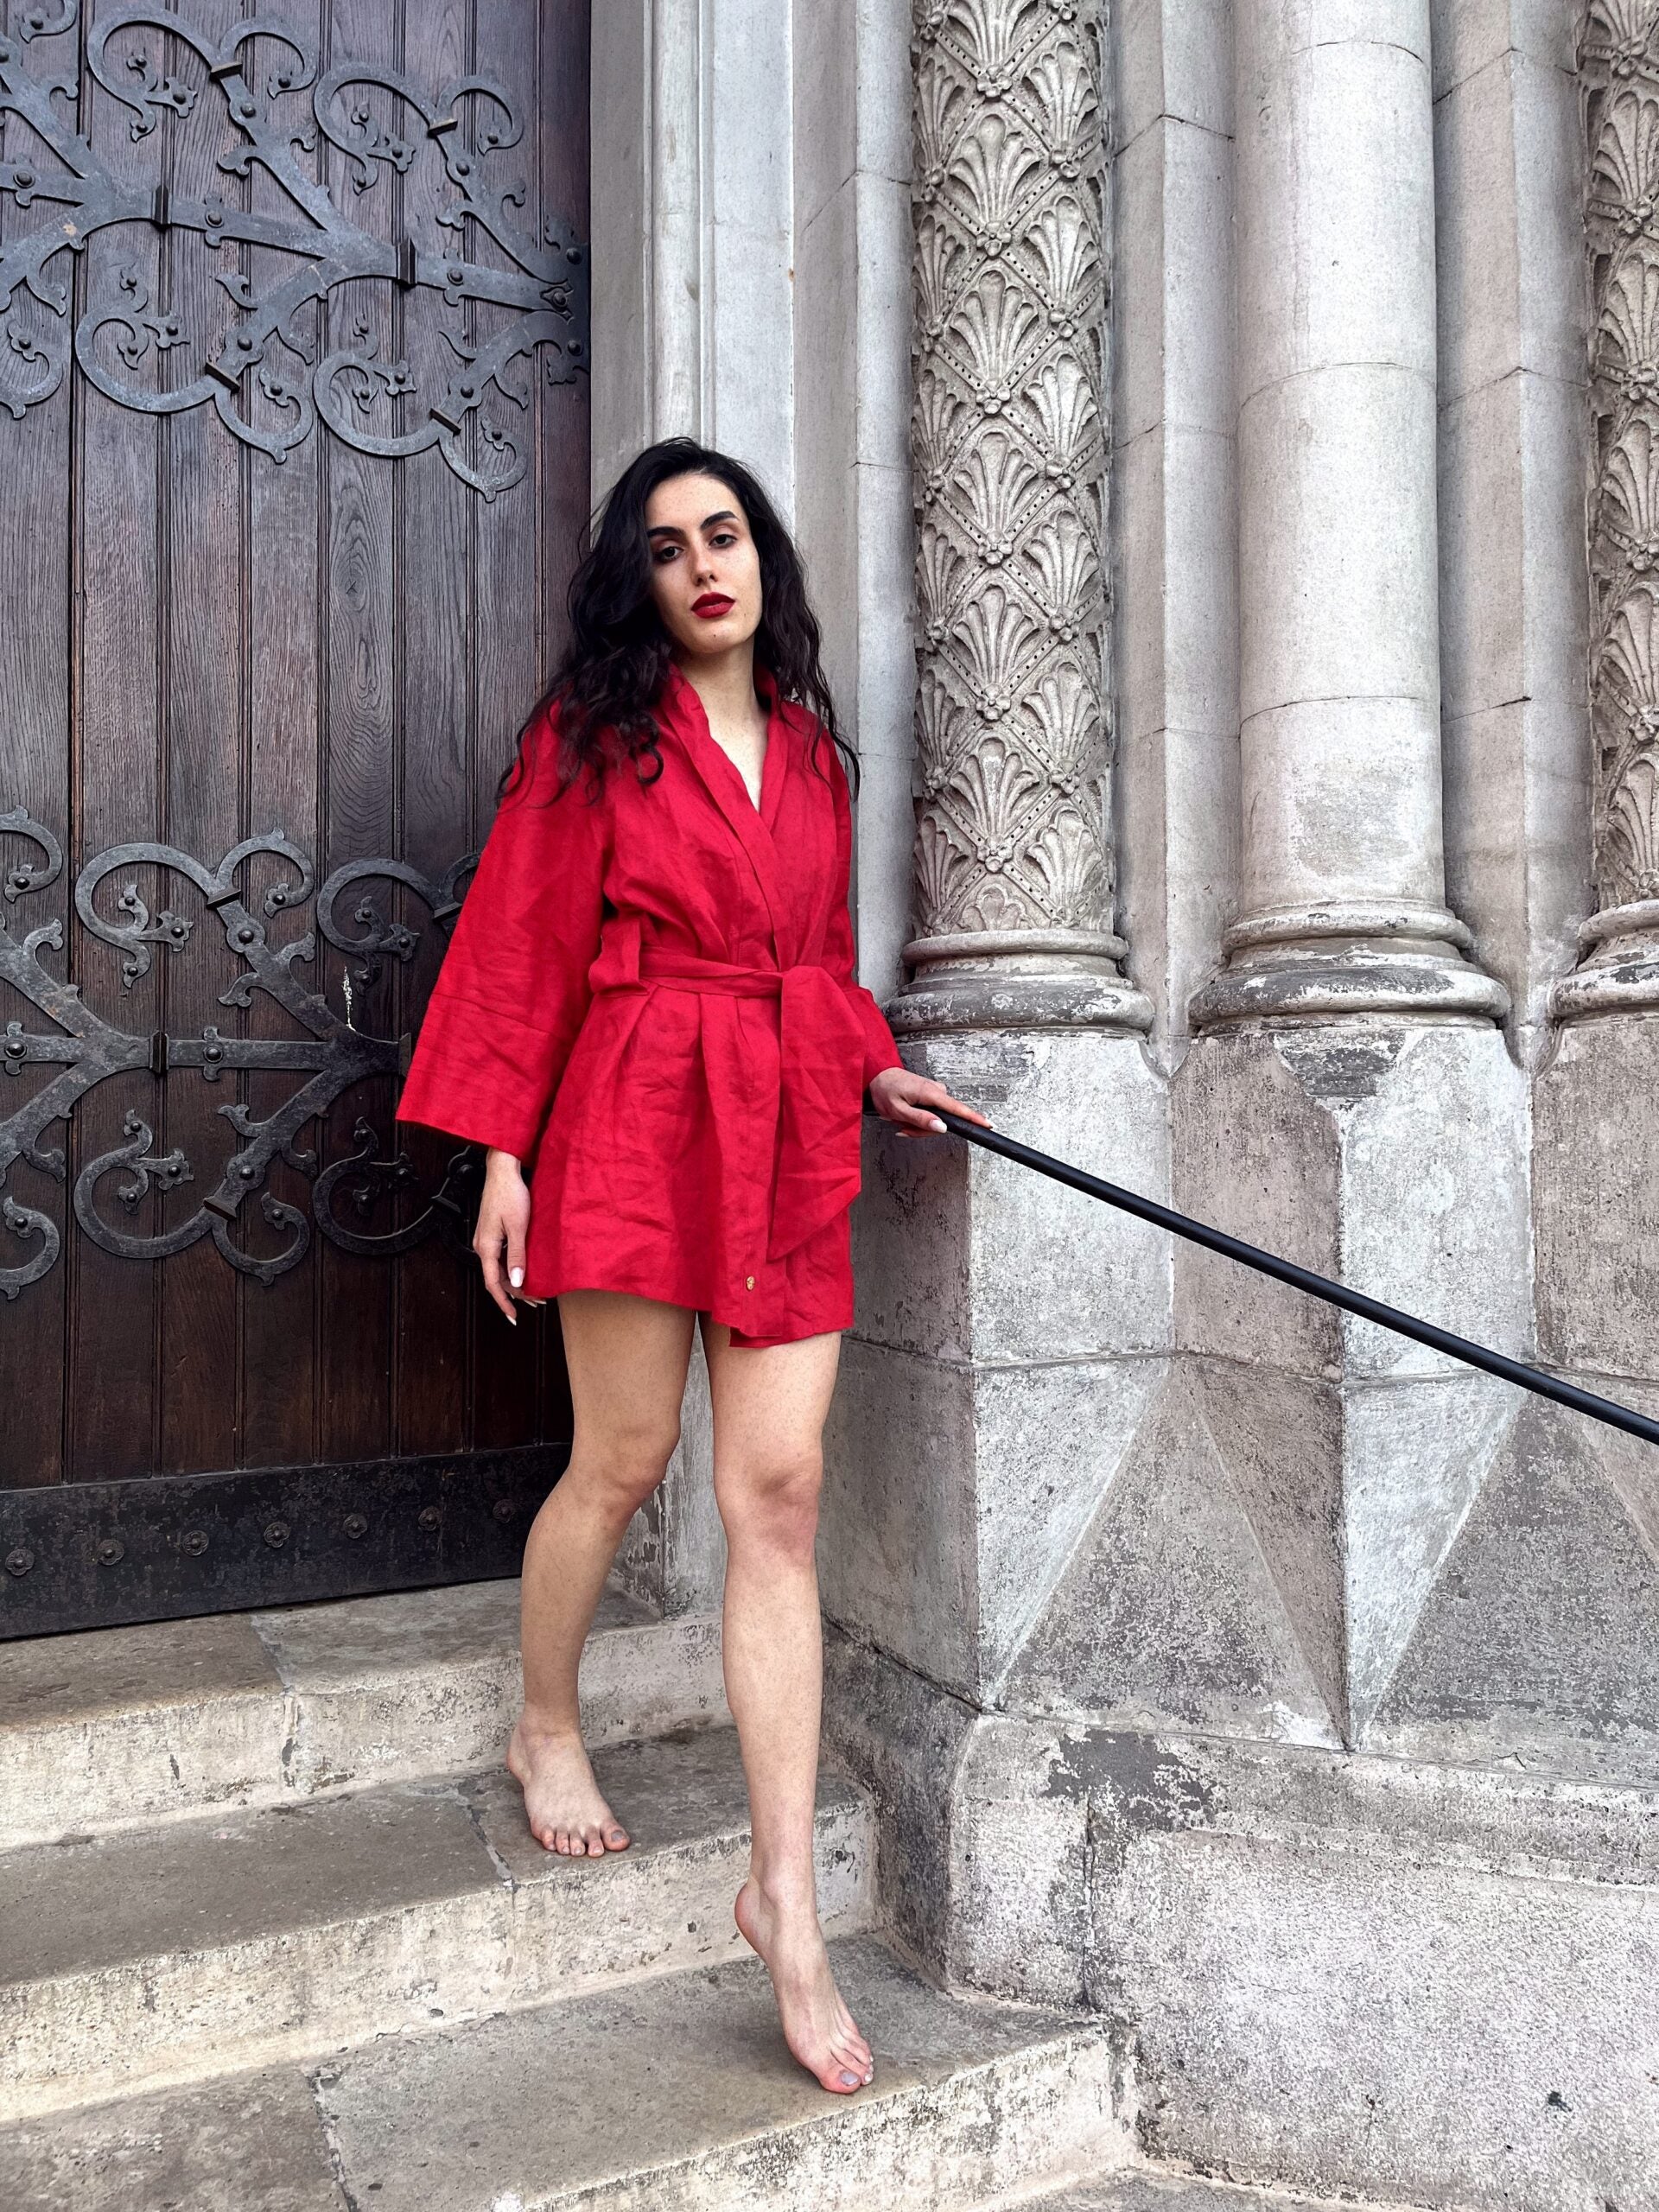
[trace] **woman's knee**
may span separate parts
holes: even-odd
[[[629,1518],[661,1484],[680,1436],[680,1424],[675,1421],[630,1423],[621,1427],[607,1427],[595,1433],[583,1432],[579,1423],[569,1471],[623,1519]]]
[[[779,1550],[810,1553],[815,1541],[823,1472],[822,1449],[803,1446],[772,1455],[760,1463],[741,1460],[716,1466],[715,1482],[716,1501],[729,1542],[760,1542]]]

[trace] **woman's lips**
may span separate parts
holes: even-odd
[[[731,597],[717,594],[707,594],[693,603],[692,612],[700,618],[708,620],[718,620],[731,610],[735,602]]]

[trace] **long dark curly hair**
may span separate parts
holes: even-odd
[[[858,755],[841,734],[821,661],[821,632],[808,601],[800,555],[762,485],[745,465],[688,437],[658,442],[642,451],[617,480],[590,521],[567,595],[570,635],[548,691],[518,734],[516,750],[499,783],[498,799],[514,791],[534,765],[526,759],[526,741],[549,709],[556,709],[560,738],[557,789],[562,791],[586,768],[595,785],[611,766],[631,760],[645,783],[663,772],[656,709],[670,670],[672,644],[652,601],[645,512],[648,497],[661,483],[685,474],[705,474],[725,485],[741,505],[758,551],[763,610],[754,644],[756,659],[772,671],[781,699],[798,702],[814,715],[847,761],[851,789],[858,790]],[[817,767],[815,731],[808,760]]]

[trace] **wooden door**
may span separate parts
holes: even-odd
[[[518,729],[546,684],[588,495],[588,5],[557,0],[173,0],[170,7],[0,0],[0,1637],[513,1573],[530,1515],[565,1460],[569,1416],[554,1308],[511,1330],[483,1297],[468,1244],[480,1162],[470,1148],[392,1123],[397,1084]]]

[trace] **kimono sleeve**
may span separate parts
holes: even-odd
[[[610,810],[604,799],[590,800],[586,776],[557,791],[556,724],[545,715],[525,740],[526,772],[502,800],[485,844],[424,1015],[395,1118],[429,1125],[524,1160],[535,1150],[567,1059],[592,997],[588,972],[600,950]]]
[[[844,990],[866,1035],[861,1080],[865,1085],[881,1070],[904,1065],[892,1032],[874,995],[855,980],[855,952],[850,911],[852,832],[850,798],[842,763],[834,746],[825,739],[836,817],[836,889],[824,939],[824,963]]]

